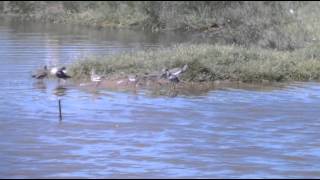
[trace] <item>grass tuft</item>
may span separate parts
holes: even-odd
[[[140,75],[147,73],[151,74],[160,73],[163,68],[170,68],[181,67],[185,64],[189,64],[189,68],[181,77],[181,79],[188,82],[197,82],[221,80],[227,80],[249,82],[274,81],[296,81],[319,80],[320,76],[320,58],[316,57],[317,48],[313,47],[306,48],[291,52],[283,51],[268,50],[259,48],[247,48],[234,45],[230,46],[205,44],[182,44],[167,48],[160,49],[125,53],[112,56],[96,57],[88,57],[76,62],[70,66],[70,70],[74,77],[81,79],[88,79],[91,69],[95,68],[97,72],[108,77],[117,77],[133,73]]]

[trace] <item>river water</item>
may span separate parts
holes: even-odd
[[[0,178],[182,178],[186,177],[193,178],[320,178],[320,84],[315,82],[305,83],[293,83],[282,88],[274,87],[267,90],[225,87],[196,95],[179,95],[173,98],[165,96],[152,96],[144,91],[133,92],[121,92],[101,90],[94,93],[71,87],[58,92],[56,80],[46,80],[42,83],[38,83],[31,78],[31,72],[45,64],[52,65],[56,64],[60,65],[70,63],[81,57],[89,55],[109,55],[126,51],[164,46],[189,40],[187,36],[172,34],[151,34],[126,30],[100,30],[78,26],[26,23],[1,20],[0,27]],[[59,122],[57,101],[59,94],[62,99],[63,120]]]

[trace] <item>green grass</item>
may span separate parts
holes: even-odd
[[[69,66],[71,74],[77,79],[88,79],[90,72],[93,67],[99,74],[103,74],[109,77],[118,77],[133,73],[140,75],[147,73],[160,73],[163,68],[172,68],[188,64],[189,68],[181,77],[182,80],[189,82],[196,82],[222,80],[226,80],[248,82],[275,81],[297,81],[320,80],[320,58],[316,56],[318,50],[318,46],[314,46],[292,52],[284,51],[267,50],[259,48],[246,48],[239,46],[230,46],[203,44],[180,44],[173,47],[162,49],[125,53],[112,56],[96,57],[89,57],[74,63]]]
[[[184,1],[141,1],[137,2],[121,1],[56,1],[52,2],[46,1],[37,2],[33,1],[1,1],[0,6],[0,15],[6,17],[10,16],[22,19],[35,20],[58,23],[80,24],[101,27],[136,28],[141,30],[162,31],[190,31],[195,33],[192,42],[211,42],[211,44],[183,44],[170,48],[128,53],[106,57],[89,57],[77,63],[70,65],[71,71],[77,79],[87,79],[90,71],[93,67],[100,73],[113,77],[123,76],[130,73],[135,73],[139,74],[160,72],[163,67],[173,68],[188,63],[190,68],[181,78],[186,81],[198,82],[203,81],[228,80],[251,82],[260,81],[287,81],[296,80],[300,81],[319,80],[320,65],[319,61],[320,19],[319,2],[298,2],[290,1],[286,2],[266,1],[253,2],[245,1]]]
[[[161,31],[179,30],[180,31],[190,31],[198,33],[203,33],[205,38],[198,41],[207,40],[214,42],[231,44],[233,43],[244,46],[255,46],[280,50],[292,50],[304,47],[314,40],[319,40],[320,38],[319,2],[296,2],[292,1],[286,2],[264,1],[255,2],[223,1],[157,1],[138,1],[134,2],[128,1],[53,1],[55,2],[43,1],[39,2],[33,1],[2,1],[0,4],[0,15],[5,17],[10,16],[17,17],[21,19],[40,20],[48,22],[61,23],[78,24],[102,27],[133,28],[142,30]]]

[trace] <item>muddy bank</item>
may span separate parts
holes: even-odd
[[[193,95],[202,95],[208,93],[209,91],[230,88],[237,89],[252,90],[267,91],[271,91],[276,89],[280,89],[284,88],[290,84],[288,83],[271,82],[251,83],[247,83],[239,81],[232,81],[226,80],[220,81],[220,80],[209,82],[192,82],[182,81],[178,83],[173,83],[168,80],[164,79],[152,80],[141,80],[137,82],[131,82],[126,78],[114,78],[112,79],[105,79],[98,83],[89,81],[77,81],[73,82],[75,86],[79,88],[84,90],[93,92],[97,90],[109,90],[113,91],[136,92],[142,90],[147,90],[150,94],[158,96],[162,96]]]

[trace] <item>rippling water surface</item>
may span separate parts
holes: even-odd
[[[267,90],[251,89],[220,88],[201,95],[186,96],[182,95],[173,98],[164,96],[151,96],[143,91],[135,93],[129,92],[99,91],[94,93],[74,88],[68,88],[58,93],[56,80],[47,80],[40,84],[32,80],[29,73],[45,64],[67,64],[82,56],[93,55],[111,55],[118,52],[164,46],[184,40],[188,38],[171,34],[147,34],[143,32],[106,30],[97,30],[78,26],[52,25],[33,23],[20,23],[2,20],[0,26],[0,178],[118,178],[122,177],[133,178],[181,178],[185,177],[202,178],[320,178],[320,83],[295,83],[283,88],[272,88]],[[62,95],[63,122],[58,120],[57,94]]]

